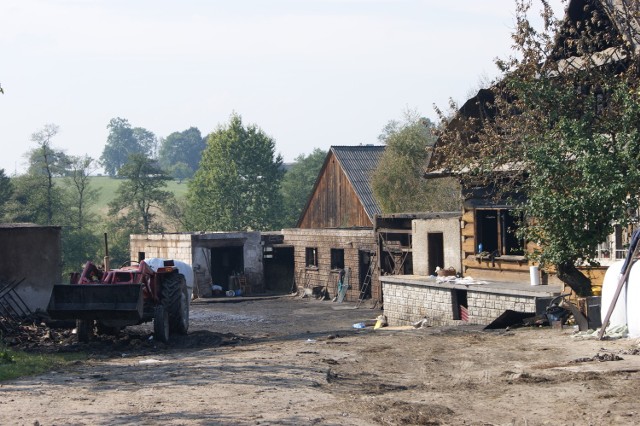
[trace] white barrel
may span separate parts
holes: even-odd
[[[540,285],[540,278],[539,267],[537,266],[530,266],[530,282],[532,286],[536,286]]]
[[[640,262],[636,262],[632,268],[627,285],[626,300],[626,313],[629,337],[635,338],[640,337]]]
[[[620,274],[624,261],[617,261],[608,267],[603,281],[601,299],[601,320],[603,322],[611,305],[621,276]],[[622,290],[619,296],[609,322],[609,327],[616,326],[623,326],[627,324],[627,285]]]

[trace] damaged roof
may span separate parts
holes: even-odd
[[[571,23],[585,19],[595,11],[599,11],[607,16],[600,31],[607,31],[612,30],[620,35],[622,42],[626,44],[632,55],[640,56],[640,1],[636,0],[571,0],[565,10],[564,21],[564,26],[568,27]],[[462,106],[447,127],[452,128],[459,127],[463,117],[483,119],[487,118],[491,119],[494,114],[493,107],[495,95],[493,88],[482,89]],[[584,58],[579,56],[572,56],[571,49],[561,49],[567,47],[566,38],[568,33],[561,33],[556,40],[555,59],[561,65],[560,69],[581,68]],[[613,36],[606,45],[601,46],[602,50],[598,52],[593,52],[591,58],[596,64],[624,60],[619,38],[617,45]],[[433,146],[424,169],[424,177],[436,177],[449,175],[449,171],[440,167],[441,156],[438,150],[440,139]]]

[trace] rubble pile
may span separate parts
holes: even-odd
[[[51,328],[37,315],[33,315],[18,322],[4,318],[0,318],[0,327],[3,331],[2,336],[2,343],[10,347],[17,349],[25,350],[53,348],[61,345],[70,344],[73,340],[72,328]]]

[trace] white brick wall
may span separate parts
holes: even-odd
[[[392,283],[383,281],[384,311],[390,325],[395,326],[409,325],[426,317],[430,325],[454,325],[468,323],[453,319],[453,308],[452,289],[420,284],[404,283]],[[535,296],[529,296],[505,295],[501,294],[467,290],[467,301],[469,317],[468,324],[487,325],[507,310],[513,310],[523,312],[535,312]]]

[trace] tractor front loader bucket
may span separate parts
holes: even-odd
[[[68,285],[54,285],[47,311],[52,319],[67,320],[75,319],[96,320],[114,320],[129,321],[133,324],[137,323],[143,318],[143,284],[70,284]]]

